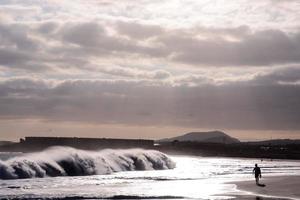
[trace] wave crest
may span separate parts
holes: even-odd
[[[108,174],[115,172],[141,170],[156,170],[171,169],[175,167],[175,163],[171,159],[161,152],[153,150],[134,149],[122,150],[112,150],[90,151],[79,150],[69,147],[52,147],[41,152],[26,154],[23,156],[12,158],[6,161],[0,161],[0,179],[15,179],[24,178],[64,176],[80,176],[85,175]]]

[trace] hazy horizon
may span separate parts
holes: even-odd
[[[300,25],[300,2],[295,0],[286,1],[264,0],[234,0],[230,1],[216,0],[147,0],[135,1],[125,0],[120,2],[109,0],[67,0],[63,1],[51,0],[6,0],[0,2],[0,140],[17,140],[22,137],[29,136],[105,137],[118,138],[142,138],[157,139],[176,136],[193,131],[220,130],[243,141],[275,139],[280,138],[300,139]]]
[[[23,132],[20,134],[16,133],[6,138],[0,138],[0,141],[11,141],[18,142],[21,138],[30,137],[72,137],[95,138],[105,138],[128,139],[147,139],[156,140],[181,136],[188,133],[195,132],[203,132],[220,131],[230,136],[238,139],[242,142],[253,141],[258,141],[278,139],[298,139],[298,132],[274,131],[255,131],[225,130],[217,130],[213,129],[209,130],[203,129],[184,129],[178,132],[179,129],[168,128],[164,129],[164,134],[161,134],[161,128],[150,127],[150,131],[148,130],[142,134],[141,133],[140,127],[130,127],[122,128],[122,131],[126,130],[130,130],[130,132],[120,134],[121,130],[109,127],[102,127],[101,131],[105,130],[105,132],[97,132],[97,130],[92,130],[95,132],[87,132],[84,134],[80,131],[86,131],[88,128],[83,128],[80,130],[76,129],[79,133],[75,131],[75,134],[67,133],[62,129],[57,132],[53,129],[49,129],[44,132],[40,132],[36,134],[32,134],[32,129],[28,129],[31,131],[27,134]],[[289,138],[285,137],[285,135],[289,135]],[[248,137],[250,133],[252,137]]]

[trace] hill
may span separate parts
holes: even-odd
[[[166,138],[158,141],[159,142],[163,142],[182,141],[203,142],[210,143],[221,143],[226,144],[237,143],[241,142],[239,140],[228,135],[221,131],[209,131],[207,132],[192,132],[185,134],[184,135],[170,138]]]

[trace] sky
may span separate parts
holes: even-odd
[[[300,139],[300,1],[296,0],[120,0],[0,0],[0,140],[15,140],[25,136],[65,136],[131,138],[164,138],[178,135],[191,131],[221,130],[242,140],[254,140],[284,138]]]

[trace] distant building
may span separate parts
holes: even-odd
[[[67,137],[25,137],[24,139],[20,139],[20,146],[26,149],[34,150],[38,150],[46,148],[52,146],[68,146],[83,149],[90,150],[108,148],[151,148],[155,145],[153,140],[131,139],[123,139],[101,138],[89,138]]]

